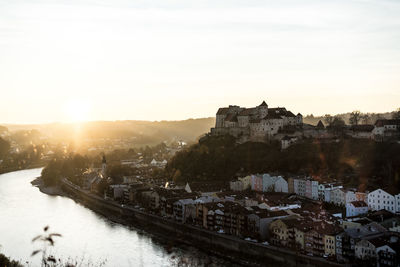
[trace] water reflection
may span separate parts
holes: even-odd
[[[32,244],[31,239],[42,232],[44,225],[50,225],[50,231],[60,233],[64,236],[56,240],[56,246],[50,251],[64,260],[68,258],[96,265],[105,261],[105,266],[149,266],[198,265],[232,266],[232,264],[216,257],[208,257],[206,253],[201,252],[195,248],[167,242],[153,235],[146,233],[133,227],[124,226],[113,222],[68,198],[56,196],[50,196],[43,194],[36,188],[30,185],[30,181],[40,175],[41,169],[32,169],[0,175],[0,238],[1,252],[12,258],[26,262],[33,266],[39,265],[40,257],[29,257],[38,244]]]

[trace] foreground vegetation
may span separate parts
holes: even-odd
[[[11,259],[7,257],[3,254],[0,253],[0,266],[13,267],[22,267],[22,265],[17,261],[11,260]]]
[[[399,175],[400,171],[400,143],[377,143],[371,140],[343,139],[337,142],[321,142],[310,139],[290,147],[286,150],[282,151],[278,142],[264,143],[254,143],[250,142],[237,145],[234,138],[230,136],[222,137],[209,137],[204,141],[176,154],[167,165],[165,172],[177,182],[229,180],[236,176],[254,173],[275,172],[286,174],[305,174],[342,181],[346,185],[367,187],[372,188],[392,185],[400,187]]]

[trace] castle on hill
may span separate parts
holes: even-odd
[[[264,100],[260,105],[252,108],[245,108],[233,105],[228,106],[230,107],[219,108],[216,114],[216,126],[210,130],[212,135],[222,135],[229,134],[244,141],[252,140],[253,141],[264,141],[273,138],[286,128],[296,129],[301,127],[303,123],[303,116],[299,113],[296,115],[282,107],[274,108],[269,108]]]

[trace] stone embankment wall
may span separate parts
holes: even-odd
[[[256,263],[260,265],[277,266],[344,266],[339,264],[319,258],[311,257],[291,251],[286,249],[249,242],[232,236],[221,234],[186,224],[183,224],[138,210],[133,208],[119,205],[119,204],[88,193],[65,180],[64,179],[62,189],[80,199],[81,202],[91,208],[105,215],[110,213],[128,218],[137,224],[142,225],[146,228],[150,228],[157,232],[163,233],[164,236],[169,236],[173,239],[180,241],[223,256],[233,260],[240,259],[239,263]]]

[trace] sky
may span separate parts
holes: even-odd
[[[0,123],[30,123],[63,122],[81,120],[174,120],[215,116],[218,107],[234,104],[248,107],[259,105],[264,99],[270,107],[284,106],[295,113],[320,115],[341,113],[356,110],[364,112],[385,112],[397,109],[400,105],[400,0],[338,0],[332,1],[310,0],[255,1],[251,0],[152,0],[67,0],[0,0]]]

